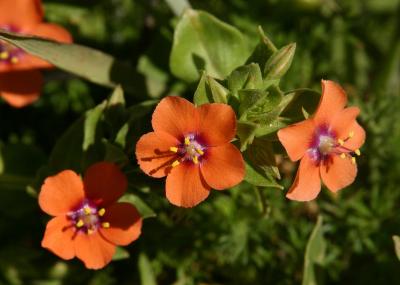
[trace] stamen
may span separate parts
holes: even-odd
[[[88,206],[84,206],[83,211],[84,209],[84,213],[87,215],[90,215],[91,213],[91,208]]]
[[[346,157],[345,153],[341,153],[340,156],[340,158],[345,159]]]
[[[77,227],[80,228],[84,226],[84,223],[82,219],[80,219],[76,224]]]
[[[170,147],[170,151],[176,153],[178,152],[178,148],[176,147]]]
[[[188,145],[186,146],[190,145],[190,138],[189,137],[185,137],[184,141],[185,145]]]
[[[19,59],[16,57],[12,57],[11,59],[11,63],[15,64],[19,62]]]
[[[177,160],[176,160],[172,163],[172,167],[175,167],[179,165],[181,163]]]
[[[339,145],[343,146],[344,144],[344,140],[340,139],[338,139],[338,141]]]
[[[87,229],[87,234],[90,235],[94,233],[94,230],[91,229]]]
[[[104,222],[103,224],[102,222],[102,227],[105,228],[110,228],[110,223],[108,222]]]
[[[352,138],[354,135],[354,131],[350,131],[349,134],[349,138]]]
[[[205,153],[200,149],[197,148],[195,149],[198,154],[202,155]]]
[[[356,158],[355,157],[351,157],[351,161],[353,165],[354,164],[356,163]]]
[[[9,56],[9,52],[5,51],[4,51],[0,53],[0,59],[4,60],[8,58]]]
[[[360,150],[358,149],[357,149],[354,151],[357,156],[360,156],[361,154]]]
[[[105,208],[101,208],[98,212],[98,214],[100,217],[104,216],[105,212],[106,212]]]
[[[195,156],[192,158],[192,161],[196,164],[198,164],[199,163],[198,158],[199,157]]]

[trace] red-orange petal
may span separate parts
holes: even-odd
[[[277,134],[280,141],[285,148],[289,156],[292,161],[296,161],[303,157],[307,149],[310,147],[315,129],[314,121],[311,119],[307,119],[307,120],[294,124],[279,130]]]
[[[75,231],[70,222],[65,215],[61,215],[51,219],[47,224],[43,239],[41,243],[42,247],[46,248],[61,258],[67,260],[72,259],[75,255],[75,251],[74,247],[73,238],[75,234]]]
[[[235,186],[244,179],[245,169],[243,158],[241,152],[232,144],[228,143],[221,146],[208,148],[204,159],[202,160],[200,168],[205,181],[210,187],[217,190],[221,190]]]
[[[12,106],[18,108],[23,107],[32,103],[36,101],[40,96],[41,89],[43,84],[43,76],[39,70],[26,70],[22,71],[13,71],[2,73],[0,73],[0,93],[4,100]]]
[[[359,149],[364,143],[365,142],[366,134],[365,130],[355,121],[350,125],[349,132],[353,132],[353,137],[349,138],[344,144],[344,147],[353,150]]]
[[[205,141],[207,145],[211,146],[215,146],[230,142],[235,136],[236,132],[236,116],[233,110],[229,105],[225,104],[214,103],[212,104],[206,104],[202,105],[198,108],[199,118],[199,127],[198,131],[200,136]]]
[[[41,22],[43,17],[43,11],[42,6],[40,0],[0,0],[0,25],[11,25],[15,26],[19,28],[24,28],[32,26],[37,24]]]
[[[152,118],[152,125],[155,132],[165,132],[173,136],[179,140],[183,140],[184,136],[190,133],[196,132],[198,128],[198,113],[194,105],[186,99],[174,96],[169,96],[162,99],[155,109]]]
[[[340,85],[332,81],[328,80],[321,80],[322,89],[322,93],[318,108],[313,118],[317,125],[328,124],[334,116],[344,108],[347,103],[347,97],[345,92]]]
[[[349,185],[354,181],[357,174],[357,166],[351,162],[350,158],[341,158],[337,155],[333,155],[328,163],[321,165],[320,169],[321,177],[323,182],[330,191],[335,192]]]
[[[116,203],[107,208],[106,209],[106,213],[103,220],[110,224],[110,228],[101,228],[100,232],[103,237],[110,242],[117,245],[127,245],[136,240],[141,235],[142,220],[140,215],[134,206],[128,203]]]
[[[288,198],[292,200],[301,201],[309,201],[315,199],[318,195],[321,189],[321,185],[319,173],[319,168],[310,158],[307,154],[301,159],[299,168],[297,172],[295,180],[289,191],[286,196]]]
[[[356,118],[358,115],[360,111],[358,107],[350,107],[342,110],[334,116],[332,120],[330,125],[330,129],[333,130],[337,137],[338,138],[344,139],[348,137],[349,135],[350,128],[356,120]]]
[[[119,199],[123,195],[127,188],[128,183],[125,174],[121,172],[117,165],[107,162],[100,162],[92,165],[86,170],[84,177],[84,186],[86,197],[95,202],[99,205],[105,206],[110,205]]]
[[[176,154],[170,151],[170,147],[176,147],[180,142],[176,138],[172,136],[167,133],[161,132],[151,132],[142,136],[139,140],[136,145],[136,157],[139,165],[142,170],[147,174],[153,177],[159,178],[166,176],[170,171],[172,162],[176,159]]]
[[[210,192],[210,188],[201,176],[199,167],[198,166],[188,162],[182,163],[176,167],[172,169],[171,173],[167,176],[166,183],[166,196],[169,201],[174,205],[187,208],[195,206],[207,198]]]
[[[53,176],[46,178],[41,188],[38,199],[40,208],[48,214],[54,216],[63,215],[73,210],[82,203],[84,197],[83,184],[81,178],[76,173],[71,170],[64,170]]]
[[[92,233],[94,234],[78,233],[76,236],[74,242],[75,253],[78,258],[84,262],[86,268],[91,269],[100,269],[107,265],[111,261],[113,256],[115,252],[115,245],[107,241],[101,236],[99,232]]]

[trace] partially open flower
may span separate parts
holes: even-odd
[[[142,220],[136,208],[129,203],[117,202],[127,188],[127,179],[115,164],[104,162],[93,164],[86,172],[83,181],[76,173],[70,170],[65,170],[53,176],[47,178],[42,186],[39,196],[39,205],[44,212],[55,217],[48,222],[41,245],[60,257],[67,260],[77,257],[82,260],[87,268],[94,269],[102,268],[110,262],[115,251],[116,245],[128,245],[139,237],[141,232]]]
[[[23,107],[33,102],[39,98],[41,89],[43,83],[43,79],[39,69],[52,67],[48,62],[26,53],[22,50],[10,44],[0,40],[0,96],[14,107]],[[72,39],[68,31],[58,25],[47,23],[43,23],[43,13],[41,0],[0,0],[0,30],[28,35],[34,35],[51,39],[61,42],[70,43]]]
[[[335,192],[347,186],[353,182],[357,174],[356,157],[360,155],[360,148],[363,144],[365,140],[365,130],[357,123],[356,118],[359,113],[359,108],[355,107],[345,108],[347,101],[347,97],[343,89],[337,84],[331,81],[322,80],[322,96],[316,112],[312,117],[306,120],[279,130],[278,135],[280,141],[283,145],[292,161],[301,160],[299,168],[294,182],[286,196],[290,199],[301,201],[308,201],[316,198],[320,191],[321,187],[321,179],[326,186],[330,191]]]
[[[152,124],[154,131],[146,134],[141,137],[136,146],[136,156],[141,169],[147,174],[154,177],[162,177],[167,176],[166,185],[166,197],[173,204],[184,207],[193,207],[208,197],[211,188],[219,190],[229,188],[241,182],[244,177],[244,162],[240,151],[229,142],[234,138],[236,131],[236,117],[234,111],[229,105],[216,103],[202,105],[197,108],[187,100],[179,97],[165,97],[158,105],[153,113]]]

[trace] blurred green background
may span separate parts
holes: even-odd
[[[298,45],[292,66],[280,85],[284,91],[307,86],[319,91],[321,78],[338,81],[347,91],[350,103],[361,107],[360,122],[367,130],[367,141],[358,160],[359,174],[355,183],[334,197],[325,190],[315,202],[303,203],[286,200],[284,191],[264,188],[257,191],[245,183],[229,191],[214,193],[204,203],[193,209],[180,209],[167,203],[163,191],[163,181],[149,179],[137,171],[132,174],[130,189],[152,208],[157,216],[145,220],[142,236],[105,269],[98,271],[85,270],[79,261],[64,262],[39,246],[48,217],[40,211],[35,196],[42,177],[41,173],[56,142],[70,125],[86,111],[106,98],[111,91],[59,70],[46,71],[46,84],[41,99],[32,106],[22,109],[13,109],[0,101],[0,284],[35,284],[40,285],[73,284],[180,284],[301,284],[306,245],[318,216],[323,216],[322,228],[326,245],[325,255],[320,259],[316,268],[319,284],[400,284],[400,263],[395,254],[392,235],[400,234],[400,123],[400,22],[400,1],[396,0],[190,0],[193,8],[205,10],[242,31],[248,39],[249,45],[255,46],[258,40],[257,26],[261,25],[278,48],[294,41]],[[102,50],[134,65],[143,77],[143,84],[134,95],[126,95],[127,106],[175,93],[192,99],[197,84],[186,83],[173,76],[169,69],[169,57],[176,18],[167,2],[160,0],[54,0],[44,1],[47,20],[61,24],[71,31],[76,42]],[[285,160],[280,166],[285,187],[290,186],[296,166]],[[135,139],[149,129],[150,112],[135,124]],[[133,144],[126,149],[131,165],[136,166],[132,148]],[[124,258],[128,251],[131,257]]]

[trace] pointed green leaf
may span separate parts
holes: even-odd
[[[291,65],[294,55],[296,47],[296,43],[292,43],[282,48],[274,53],[269,59],[265,65],[264,72],[264,76],[265,80],[280,79],[287,71]]]
[[[240,143],[240,149],[242,152],[246,150],[247,146],[253,142],[258,126],[257,124],[250,122],[246,122],[238,121],[237,124],[237,136],[239,137]]]
[[[296,122],[304,119],[306,114],[310,114],[310,115],[314,113],[318,105],[320,98],[320,94],[314,90],[308,89],[298,89],[292,91],[283,97],[282,103],[280,107],[283,109],[280,116],[287,118],[292,122]]]
[[[170,59],[170,67],[173,74],[182,79],[191,82],[198,80],[200,76],[200,70],[205,70],[207,74],[215,78],[223,79],[233,70],[244,63],[250,52],[245,38],[241,32],[235,28],[219,20],[206,12],[189,9],[187,9],[180,20],[176,27]]]
[[[260,40],[259,44],[256,47],[251,55],[247,60],[247,63],[256,63],[260,66],[261,70],[264,70],[266,62],[270,59],[270,58],[277,50],[277,49],[270,39],[266,36],[261,26],[259,26],[258,29]]]
[[[262,89],[263,83],[262,74],[259,65],[255,63],[251,63],[251,64],[239,67],[231,73],[227,79],[228,89],[235,95],[239,90],[244,89]]]
[[[193,99],[195,104],[199,106],[206,103],[227,103],[228,90],[212,77],[207,75],[204,71],[200,80]]]
[[[112,258],[113,261],[121,260],[129,258],[130,256],[129,252],[125,249],[121,247],[117,246],[116,249],[116,250]]]
[[[125,202],[133,204],[136,207],[140,214],[143,219],[144,219],[157,216],[156,215],[156,213],[140,198],[136,195],[129,193],[128,193],[121,197],[119,201],[121,202]]]
[[[395,250],[396,255],[399,260],[400,260],[400,236],[395,235],[393,236],[392,237],[394,242]]]
[[[155,285],[157,284],[156,279],[156,275],[155,277],[154,271],[150,262],[146,254],[142,253],[139,255],[139,259],[138,263],[140,276],[141,281],[141,285]]]

